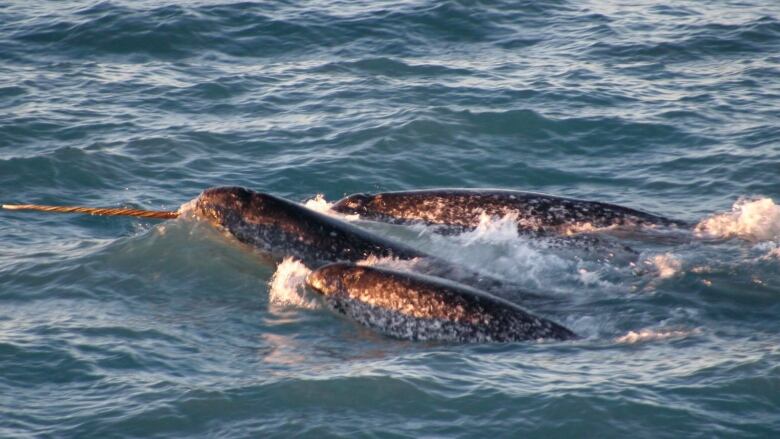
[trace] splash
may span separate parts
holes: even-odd
[[[303,202],[304,207],[322,213],[330,214],[330,210],[334,203],[328,202],[325,198],[323,194],[318,194],[314,197]]]
[[[311,271],[300,261],[290,257],[283,260],[278,266],[269,283],[269,299],[271,303],[278,305],[299,307],[313,309],[319,307],[317,301],[307,295],[305,285],[305,278]]]
[[[570,270],[570,264],[555,255],[546,253],[535,247],[531,240],[519,235],[516,223],[517,214],[510,214],[500,218],[482,214],[480,218],[480,222],[476,229],[458,236],[451,242],[457,246],[452,249],[451,258],[458,259],[465,265],[470,265],[476,269],[485,269],[502,277],[530,284],[538,288],[546,284],[545,279],[549,278],[551,274]],[[489,267],[484,266],[486,261],[491,261]]]
[[[585,287],[589,290],[601,292],[614,289],[615,285],[606,280],[613,267],[602,262],[584,260],[571,248],[556,248],[555,242],[523,235],[518,232],[516,214],[511,214],[501,217],[481,214],[479,223],[475,229],[456,235],[444,236],[423,230],[420,236],[431,241],[425,248],[438,256],[478,271],[513,282],[532,290],[542,290],[548,293],[568,294],[575,288]]]
[[[324,194],[317,194],[315,197],[307,200],[302,203],[304,207],[326,215],[349,221],[354,221],[359,219],[359,215],[355,214],[349,215],[345,215],[332,210],[334,203],[326,200]]]
[[[682,269],[682,262],[678,257],[670,253],[666,253],[664,254],[656,255],[644,262],[657,270],[658,278],[665,279],[670,278],[680,273]]]
[[[700,333],[699,329],[689,330],[663,330],[643,329],[637,332],[631,330],[626,334],[615,339],[615,343],[628,344],[632,344],[642,342],[654,341],[683,338]]]
[[[507,241],[517,239],[518,235],[517,225],[518,217],[517,213],[511,213],[501,217],[491,216],[485,213],[481,213],[477,227],[472,231],[468,232],[463,235],[467,244],[471,244],[479,242],[497,244],[503,243]]]
[[[754,241],[766,241],[780,239],[780,207],[770,198],[759,198],[757,199],[740,199],[733,206],[730,212],[717,214],[703,220],[696,225],[694,232],[697,236],[707,238],[731,238],[736,237]]]

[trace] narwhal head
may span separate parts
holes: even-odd
[[[245,218],[247,210],[254,204],[256,193],[247,189],[239,187],[219,187],[208,189],[202,192],[199,197],[195,200],[193,212],[197,218],[208,221],[217,225],[229,227],[232,224]]]
[[[316,292],[326,297],[338,295],[346,293],[344,282],[344,276],[352,274],[356,269],[359,270],[361,268],[349,263],[343,263],[339,262],[323,266],[309,273],[306,278],[306,284]]]

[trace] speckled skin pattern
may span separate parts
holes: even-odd
[[[561,233],[573,227],[587,226],[597,228],[616,226],[687,226],[684,222],[617,205],[594,201],[588,201],[520,191],[489,189],[431,189],[429,190],[390,192],[373,194],[353,194],[338,201],[331,209],[346,214],[357,214],[364,219],[403,224],[414,222],[468,229],[478,226],[482,213],[496,217],[517,215],[518,230],[525,232],[548,233]]]
[[[481,291],[438,278],[375,267],[360,266],[349,263],[333,263],[315,270],[306,279],[307,285],[324,297],[329,306],[359,323],[389,336],[411,340],[431,340],[453,342],[506,342],[548,339],[566,340],[578,337],[572,331],[549,320],[532,315],[515,304]]]

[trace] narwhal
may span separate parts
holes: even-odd
[[[411,340],[430,340],[450,342],[507,342],[548,339],[555,340],[567,340],[577,338],[572,331],[547,319],[536,316],[515,304],[487,293],[439,278],[382,268],[340,262],[323,266],[310,273],[306,279],[307,286],[324,296],[325,301],[331,308],[361,324],[389,336]]]
[[[331,207],[334,211],[346,214],[357,214],[363,219],[402,224],[417,223],[463,229],[471,229],[479,225],[482,216],[499,217],[510,216],[515,219],[519,231],[525,233],[566,234],[579,231],[613,227],[690,227],[688,223],[635,209],[605,202],[583,200],[530,192],[496,189],[429,189],[368,194],[364,193],[352,194],[338,201]]]

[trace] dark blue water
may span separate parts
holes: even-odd
[[[557,297],[556,305],[536,311],[576,330],[584,339],[574,342],[456,345],[405,342],[383,337],[331,313],[295,283],[303,269],[290,260],[278,269],[206,225],[195,223],[0,211],[0,436],[5,437],[568,437],[776,437],[780,432],[780,231],[780,69],[780,6],[774,0],[656,2],[480,1],[406,2],[8,2],[0,3],[0,201],[175,209],[211,185],[242,185],[304,202],[320,193],[330,202],[349,192],[444,187],[494,187],[536,191],[613,202],[699,223],[693,241],[626,242],[641,252],[634,258],[545,249],[520,236],[504,221],[489,221],[467,235],[441,237],[425,229],[358,223],[377,232]],[[322,199],[308,205],[327,210]]]

